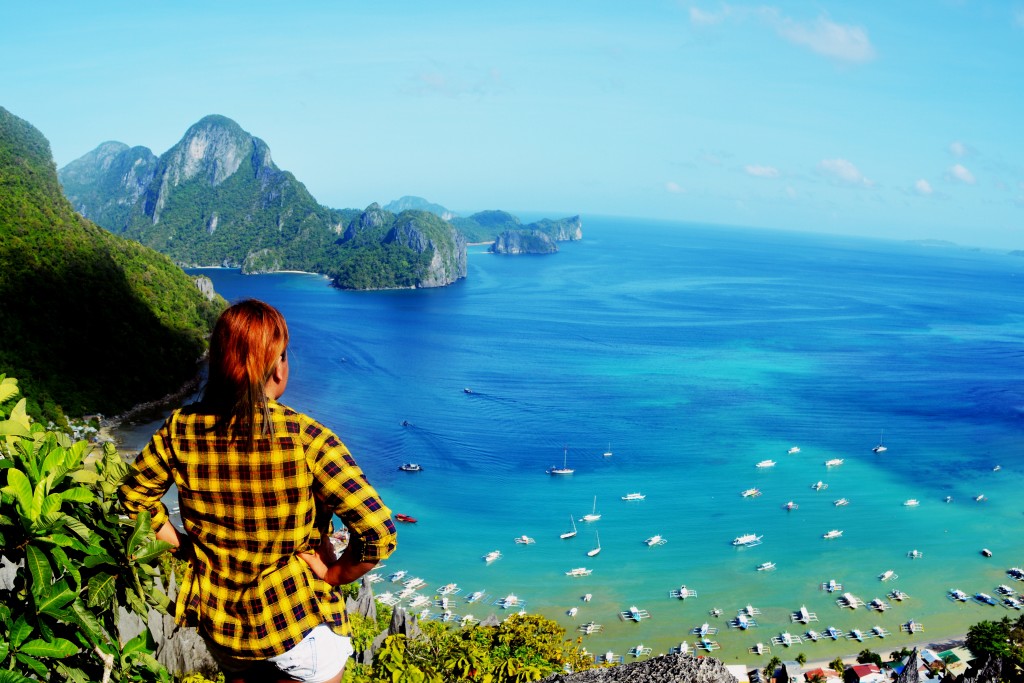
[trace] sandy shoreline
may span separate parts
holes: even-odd
[[[923,649],[929,649],[939,653],[965,644],[966,634],[957,636],[939,639],[920,639],[898,645],[894,644],[892,648],[888,650],[868,647],[865,642],[863,649],[868,649],[880,655],[884,661],[888,661],[890,653],[906,647],[909,651],[917,647],[918,653]],[[803,667],[804,670],[812,670],[818,668],[828,669],[834,659],[809,659]],[[844,664],[857,664],[857,653],[841,656]],[[787,659],[780,656],[780,659]]]

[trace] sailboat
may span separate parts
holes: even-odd
[[[595,556],[599,554],[601,550],[599,535],[596,531],[595,533],[597,541],[597,547],[588,551],[587,555],[591,557]]]
[[[612,456],[613,454],[609,441],[608,449],[603,453],[603,456],[608,457]]]
[[[563,464],[562,468],[558,468],[554,465],[546,471],[552,475],[570,475],[574,473],[574,469],[568,468],[567,465],[567,446],[564,450],[563,459]]]
[[[560,537],[562,539],[568,539],[573,537],[577,535],[577,530],[573,519],[570,514],[570,519],[572,526],[572,531],[566,532],[561,534]]]
[[[887,451],[887,447],[884,446],[882,436],[884,432],[880,432],[879,444],[871,450],[875,453],[881,453]]]
[[[591,522],[596,521],[600,519],[601,515],[596,512],[596,495],[594,501],[592,512],[583,516],[580,521]]]

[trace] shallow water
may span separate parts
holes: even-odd
[[[455,601],[457,614],[503,612],[491,604],[464,605],[464,595],[484,589],[492,601],[511,593],[570,629],[590,619],[604,625],[602,634],[583,637],[589,651],[622,653],[639,642],[665,653],[706,620],[719,627],[722,660],[757,664],[746,649],[786,631],[804,633],[789,617],[803,605],[818,615],[817,630],[883,627],[893,633],[883,640],[806,643],[775,654],[823,659],[867,648],[886,653],[913,639],[898,628],[910,618],[926,625],[913,641],[960,634],[975,621],[1004,617],[1005,608],[953,603],[945,597],[951,587],[993,593],[1009,566],[1022,566],[1021,446],[1024,313],[1018,283],[1024,260],[981,251],[764,231],[598,218],[585,220],[583,242],[561,244],[557,256],[500,258],[471,247],[467,281],[428,291],[344,292],[329,288],[322,277],[294,274],[243,276],[231,270],[203,270],[228,300],[254,296],[280,307],[290,323],[292,376],[285,402],[318,418],[338,432],[393,510],[418,517],[417,525],[401,525],[400,546],[381,574],[403,568],[428,581],[427,593],[450,581],[464,588]],[[893,604],[885,614],[840,608],[818,585],[833,578],[866,602],[878,596]],[[741,632],[726,625],[748,603],[760,609],[756,628]],[[595,495],[601,518],[567,541],[558,536],[592,508]],[[732,539],[747,532],[764,536],[758,548],[735,548]],[[652,615],[637,625],[618,618],[633,604]],[[549,477],[545,468],[561,463],[565,448],[573,476]],[[699,593],[683,602],[667,595],[682,583]],[[580,565],[594,570],[588,578],[569,578],[564,572]],[[885,597],[895,587],[912,596],[901,604]],[[425,466],[420,474],[397,471],[408,460]],[[669,541],[655,548],[642,542],[656,533]],[[481,556],[497,548],[504,557],[487,565]],[[647,495],[641,503],[620,500],[634,490]],[[757,486],[764,495],[742,499],[740,491]],[[526,547],[512,541],[524,533],[537,540]],[[828,542],[821,536],[834,527],[844,535]],[[588,558],[599,530],[602,553]],[[755,571],[765,560],[777,563],[774,572]],[[777,465],[760,471],[754,464],[768,457]],[[877,577],[891,568],[899,577],[884,583]],[[840,468],[823,466],[832,457],[845,460]],[[888,451],[872,453],[881,438]],[[829,489],[810,489],[820,479]]]

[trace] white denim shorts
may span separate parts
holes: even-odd
[[[342,671],[353,652],[353,648],[350,637],[337,635],[327,624],[321,624],[308,633],[303,640],[285,653],[270,658],[264,661],[282,673],[303,683],[324,683]],[[228,672],[243,672],[254,664],[251,660],[239,660],[211,642],[207,641],[208,649],[221,668]]]

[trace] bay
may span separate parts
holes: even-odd
[[[323,421],[341,436],[391,508],[420,520],[400,528],[399,547],[380,574],[402,569],[429,582],[425,594],[450,581],[463,587],[452,608],[458,614],[506,613],[492,602],[514,592],[529,610],[556,619],[569,630],[591,619],[605,626],[602,633],[583,637],[589,651],[622,653],[639,642],[665,653],[705,620],[718,627],[722,661],[758,664],[747,648],[784,631],[805,632],[790,616],[802,606],[819,616],[816,630],[882,627],[893,634],[883,640],[804,643],[781,655],[826,659],[869,647],[885,654],[923,636],[902,634],[899,626],[911,618],[925,625],[929,640],[961,634],[977,620],[1003,618],[1004,608],[949,601],[949,588],[994,594],[1010,566],[1022,566],[1021,450],[1024,313],[1019,285],[1024,259],[955,247],[596,216],[584,221],[584,241],[561,244],[557,255],[504,257],[471,246],[467,280],[433,291],[343,292],[313,274],[246,276],[230,270],[202,270],[229,301],[255,296],[280,308],[290,323],[291,380],[284,402]],[[833,578],[866,602],[878,596],[894,606],[883,614],[841,608],[819,585]],[[756,627],[744,632],[726,625],[748,603],[760,609]],[[757,548],[735,548],[731,540],[749,532],[764,537]],[[619,618],[633,604],[652,615],[637,625]],[[564,456],[575,474],[556,478],[544,472]],[[668,596],[683,583],[698,593],[684,602]],[[465,604],[466,594],[485,590],[487,603]],[[602,519],[590,524],[577,521],[595,505]],[[885,598],[896,587],[911,596],[901,603]],[[575,566],[594,570],[587,578],[565,576]],[[424,472],[399,472],[403,462],[419,462]],[[650,548],[643,541],[657,533],[668,543]],[[587,558],[599,530],[602,553]],[[739,492],[754,486],[763,495],[744,499]],[[504,556],[488,564],[481,557],[494,549]],[[622,501],[630,491],[646,494],[644,501]],[[572,516],[580,533],[564,541]],[[844,531],[840,539],[821,538],[830,528]],[[524,533],[537,543],[515,544]],[[755,571],[770,560],[775,571]],[[889,569],[899,578],[878,580]]]

